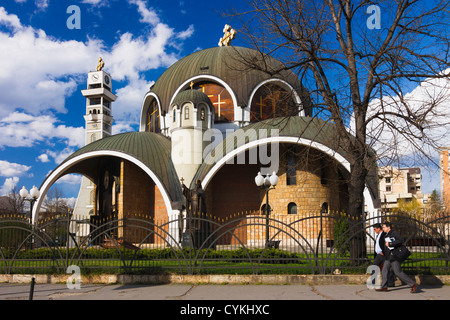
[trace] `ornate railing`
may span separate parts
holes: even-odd
[[[321,213],[308,215],[285,215],[268,218],[260,215],[239,215],[225,219],[192,217],[188,225],[186,218],[163,221],[155,221],[143,216],[130,216],[124,219],[114,218],[100,220],[94,217],[83,219],[67,215],[39,221],[33,225],[19,216],[1,216],[0,221],[0,274],[27,273],[64,273],[71,266],[76,265],[85,273],[134,273],[153,274],[166,273],[189,274],[307,274],[364,273],[373,260],[374,244],[373,225],[385,219],[392,221],[394,228],[401,233],[412,254],[403,264],[404,270],[409,273],[450,274],[450,216],[437,216],[424,221],[401,215],[366,217],[362,219],[351,219],[343,215]],[[270,241],[266,242],[265,232],[268,225]],[[186,225],[194,226],[192,230],[183,230]]]

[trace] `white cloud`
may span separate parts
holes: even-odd
[[[419,167],[421,160],[426,159],[422,156],[417,157],[421,152],[431,159],[437,158],[437,147],[450,145],[450,120],[447,109],[450,104],[450,81],[446,79],[426,79],[412,91],[406,94],[401,98],[397,96],[393,97],[387,96],[372,101],[367,114],[368,119],[378,114],[368,125],[367,130],[368,138],[367,142],[374,148],[380,158],[400,160],[405,160],[404,165],[414,165],[414,160]],[[420,129],[410,124],[406,119],[411,119],[413,116],[423,120]],[[354,132],[354,118],[351,122],[351,132]]]
[[[17,109],[21,109],[35,115],[45,110],[53,109],[58,112],[66,112],[65,101],[76,90],[79,75],[86,73],[89,69],[89,63],[97,60],[103,44],[97,40],[89,40],[85,43],[74,41],[60,41],[49,36],[42,30],[22,25],[20,21],[16,15],[7,13],[4,8],[0,7],[0,24],[7,27],[6,31],[0,32],[0,43],[2,43],[2,50],[0,50],[0,64],[2,68],[0,75],[0,117],[4,116]]]
[[[77,174],[67,174],[58,179],[55,183],[60,184],[66,184],[79,185],[81,182],[82,176]]]
[[[64,201],[66,201],[67,205],[72,208],[74,208],[75,204],[76,204],[77,198],[73,197],[69,197],[71,198],[63,198]]]
[[[142,17],[141,22],[151,24],[151,31],[139,37],[127,32],[121,35],[118,41],[108,51],[101,40],[89,38],[85,43],[73,40],[63,41],[49,36],[42,30],[23,25],[15,14],[8,14],[4,8],[0,7],[0,25],[6,26],[5,31],[0,31],[0,42],[2,46],[0,53],[0,64],[2,68],[0,75],[0,117],[4,117],[18,109],[34,115],[40,114],[44,111],[53,110],[59,113],[68,112],[64,101],[77,90],[77,86],[85,81],[85,74],[94,67],[99,56],[103,57],[107,65],[106,69],[116,81],[141,79],[142,72],[161,67],[167,67],[177,60],[175,53],[167,51],[169,47],[175,48],[180,45],[180,40],[184,40],[191,36],[194,31],[192,24],[187,30],[177,33],[167,25],[160,22],[157,13],[152,9],[147,9],[145,3],[141,0],[134,0],[130,2],[136,4]],[[89,1],[93,4],[101,2]]]
[[[147,36],[135,37],[130,33],[126,33],[122,34],[118,42],[113,45],[110,53],[105,54],[104,60],[108,62],[108,69],[112,76],[116,80],[134,80],[139,79],[140,73],[151,69],[155,69],[164,66],[168,66],[175,62],[177,59],[174,53],[167,53],[166,48],[171,38],[174,34],[172,29],[163,24],[158,24]]]
[[[147,1],[141,0],[129,0],[129,3],[137,5],[138,9],[138,11],[141,15],[141,17],[140,22],[149,24],[150,25],[154,26],[160,22],[160,20],[158,16],[154,10],[152,9],[148,9],[147,6]]]
[[[113,104],[113,115],[115,119],[119,119],[121,121],[130,121],[139,122],[140,114],[141,109],[144,96],[148,92],[150,87],[154,82],[152,81],[147,81],[144,79],[132,79],[128,85],[124,87],[117,90],[116,93],[118,97],[116,101]]]
[[[43,10],[44,10],[48,7],[49,3],[49,0],[35,0],[34,2],[38,9]],[[23,3],[27,2],[27,0],[15,0],[16,3]]]
[[[38,160],[43,163],[47,163],[51,161],[50,160],[47,154],[42,154],[38,156],[37,159]]]
[[[48,156],[51,156],[54,160],[56,164],[60,164],[61,163],[75,151],[74,149],[70,148],[64,148],[63,150],[59,150],[55,151],[49,150],[47,152]]]
[[[108,2],[105,0],[82,0],[81,3],[90,4],[95,6],[99,6],[104,5]]]
[[[17,15],[12,14],[8,14],[4,8],[2,7],[0,7],[0,25],[10,26],[11,27],[15,29],[17,29],[21,28],[21,24],[19,19]]]
[[[117,121],[119,122],[114,122],[114,124],[112,127],[112,133],[113,135],[121,133],[129,132],[133,132],[138,130],[138,128],[134,127],[136,125],[136,121],[131,121],[133,122],[127,121]]]
[[[184,40],[191,37],[194,33],[195,29],[193,25],[191,24],[186,30],[178,33],[177,36],[178,39]]]
[[[21,176],[25,175],[31,168],[30,166],[23,165],[2,160],[0,160],[0,176],[6,177]]]
[[[38,8],[42,10],[46,9],[48,6],[49,0],[35,0],[35,3]]]
[[[54,116],[48,115],[34,116],[19,112],[15,112],[0,120],[0,148],[5,147],[30,147],[39,142],[43,142],[51,144],[53,139],[56,139],[71,147],[80,147],[84,145],[84,141],[85,131],[83,127],[74,127],[58,124],[59,121]]]
[[[118,98],[113,107],[113,116],[115,120],[115,130],[120,132],[132,127],[131,123],[138,124],[142,100],[152,82],[143,79],[143,72],[161,67],[169,66],[177,60],[176,54],[169,49],[175,49],[195,31],[192,25],[186,30],[177,33],[167,25],[161,22],[155,10],[147,7],[147,2],[140,0],[130,0],[129,3],[136,5],[141,17],[141,22],[151,26],[150,32],[137,36],[130,33],[123,33],[117,42],[107,49],[102,40],[88,38],[87,42],[59,40],[47,35],[45,31],[22,24],[18,16],[7,12],[4,8],[0,7],[0,41],[2,45],[0,52],[0,64],[2,68],[0,75],[0,147],[30,147],[39,142],[51,145],[57,142],[63,142],[68,147],[84,147],[85,128],[67,126],[58,121],[56,114],[67,112],[66,99],[74,94],[80,84],[84,84],[87,72],[95,67],[98,57],[102,56],[106,63],[105,70],[112,74],[113,80],[124,81],[124,85],[116,90]],[[98,0],[85,0],[82,2],[94,5],[100,5],[107,2]],[[35,3],[44,9],[48,6],[49,1],[39,1]],[[41,156],[40,161],[47,160]]]
[[[19,181],[19,178],[17,177],[13,177],[11,178],[7,178],[4,183],[0,188],[0,196],[4,196],[7,195],[15,188]]]

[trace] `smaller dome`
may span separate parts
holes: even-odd
[[[212,105],[211,101],[206,94],[198,90],[194,90],[190,89],[192,90],[185,90],[178,93],[174,99],[172,104],[175,104],[179,106],[186,102],[192,102],[197,107],[198,103],[203,102],[207,104],[211,109],[213,109],[213,105]]]

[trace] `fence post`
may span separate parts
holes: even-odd
[[[33,300],[34,290],[35,282],[35,278],[33,277],[31,281],[31,283],[29,295],[29,300]]]

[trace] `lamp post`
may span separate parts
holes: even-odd
[[[32,222],[32,212],[34,203],[40,195],[40,191],[34,186],[33,187],[30,191],[30,194],[27,189],[23,186],[19,193],[21,197],[25,200],[30,202],[30,225]]]
[[[270,212],[269,205],[269,191],[274,189],[277,184],[279,178],[274,171],[270,177],[268,173],[264,178],[259,171],[258,174],[255,178],[255,182],[257,186],[261,189],[265,191],[266,197],[266,236],[265,234],[266,240],[266,245],[268,245],[269,239],[269,216]]]

